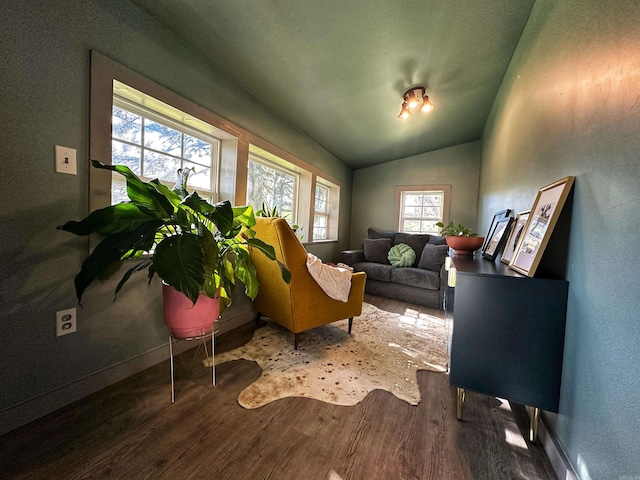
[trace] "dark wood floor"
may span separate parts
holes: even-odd
[[[208,370],[198,366],[191,372],[180,371],[177,375],[187,379],[178,391],[175,405],[170,403],[170,383],[168,361],[156,366],[17,430],[0,437],[0,477],[39,479],[270,479],[274,480],[421,479],[447,480],[484,479],[555,479],[541,446],[527,442],[528,419],[524,408],[478,394],[468,393],[462,423],[455,419],[455,392],[449,387],[447,374],[422,371],[417,373],[423,401],[417,406],[411,406],[385,391],[376,390],[357,406],[340,407],[309,399],[282,399],[255,410],[246,410],[236,403],[240,391],[261,375],[261,369],[253,362],[241,360],[217,366],[218,385],[212,389]],[[218,338],[217,351],[231,348],[248,340],[254,327],[249,326]],[[368,297],[379,306],[399,311],[410,306]],[[193,355],[194,349],[183,356]]]

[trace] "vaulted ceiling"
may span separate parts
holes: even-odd
[[[479,139],[493,102],[535,0],[130,0],[176,34],[261,103],[305,133],[341,160],[357,169]],[[436,110],[424,115],[416,114],[405,120],[398,119],[404,91],[416,84],[425,85]]]

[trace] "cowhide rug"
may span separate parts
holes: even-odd
[[[241,392],[238,401],[245,409],[257,408],[277,399],[288,397],[307,397],[339,405],[356,405],[373,389],[383,389],[415,406],[421,400],[416,371],[423,369],[443,372],[447,370],[446,330],[443,318],[407,310],[404,314],[390,313],[365,302],[361,316],[354,318],[352,334],[347,334],[347,319],[304,332],[297,351],[293,349],[293,334],[270,320],[267,325],[257,330],[248,344],[215,356],[216,364],[238,359],[255,360],[263,371],[261,377]],[[206,359],[203,364],[211,366]]]

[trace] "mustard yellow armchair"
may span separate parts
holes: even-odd
[[[259,317],[265,315],[294,333],[294,349],[298,348],[301,332],[345,318],[349,319],[348,329],[351,334],[353,317],[361,314],[366,277],[364,272],[353,273],[350,292],[347,303],[330,298],[321,288],[307,270],[307,252],[285,219],[257,217],[255,227],[256,237],[274,247],[277,259],[289,268],[292,275],[291,281],[288,285],[282,279],[279,267],[276,262],[270,261],[259,251],[251,251],[251,259],[257,271],[260,289],[254,303]]]

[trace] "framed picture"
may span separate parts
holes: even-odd
[[[484,252],[486,250],[490,237],[493,232],[498,221],[509,217],[512,211],[511,209],[505,209],[494,214],[493,218],[482,246],[480,251]]]
[[[505,245],[507,237],[509,236],[514,219],[511,216],[497,221],[489,237],[489,241],[486,243],[486,247],[482,252],[482,256],[487,259],[494,260],[501,253]]]
[[[574,183],[575,177],[569,176],[539,190],[530,213],[522,235],[509,265],[511,269],[528,276],[533,277],[542,257],[543,253],[559,217],[566,200]]]
[[[513,227],[505,245],[503,254],[501,260],[501,262],[508,264],[510,263],[523,232],[531,210],[526,210],[518,213],[513,224]]]

